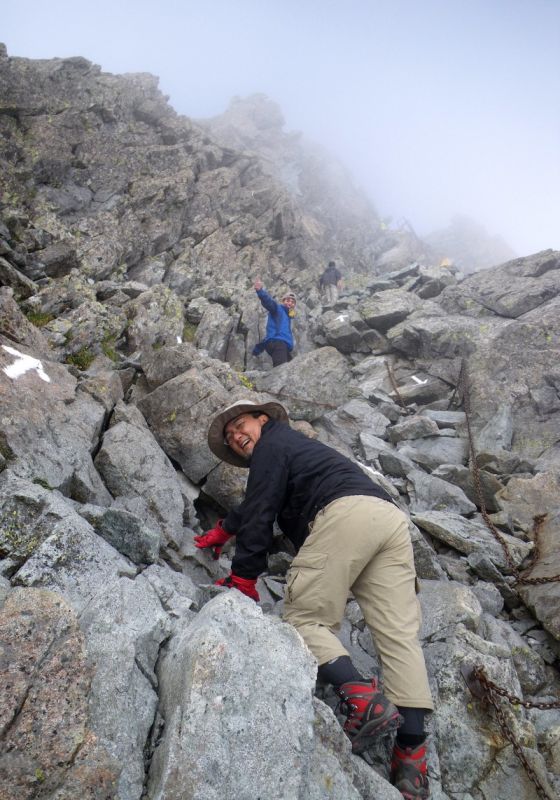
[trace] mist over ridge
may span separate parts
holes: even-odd
[[[10,54],[34,58],[81,55],[113,73],[150,72],[160,77],[161,87],[178,113],[199,119],[223,115],[233,97],[264,93],[281,106],[288,130],[302,131],[307,139],[318,142],[340,158],[367,193],[383,218],[406,219],[421,237],[446,229],[457,215],[470,218],[492,237],[499,236],[518,256],[560,245],[557,221],[560,215],[560,159],[557,148],[560,112],[550,99],[558,96],[560,8],[556,4],[541,0],[531,5],[475,2],[465,9],[432,0],[420,5],[409,2],[355,2],[349,8],[337,3],[265,4],[245,0],[232,6],[216,0],[200,8],[190,2],[181,9],[171,2],[162,2],[154,16],[147,3],[122,3],[117,10],[103,0],[92,10],[78,10],[66,0],[57,0],[47,8],[28,0],[6,10],[3,36]]]

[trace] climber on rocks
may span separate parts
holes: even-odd
[[[375,738],[398,728],[392,761],[392,781],[407,800],[429,797],[424,726],[425,713],[433,708],[424,659],[418,639],[419,619],[414,563],[407,517],[357,465],[331,448],[292,429],[285,408],[277,402],[258,403],[242,399],[225,408],[211,422],[207,440],[213,453],[229,464],[250,469],[244,501],[206,534],[195,537],[197,547],[219,549],[234,535],[237,539],[230,575],[216,583],[236,589],[258,602],[257,577],[266,569],[267,555],[273,541],[273,524],[276,520],[297,551],[287,576],[284,618],[296,628],[318,661],[318,678],[333,685],[346,718],[344,728],[357,755],[365,751]],[[342,620],[350,590],[359,604],[374,640],[383,667],[384,693],[375,679],[364,678],[335,634]]]
[[[319,288],[324,294],[326,303],[331,305],[337,302],[339,294],[343,287],[343,282],[342,275],[336,266],[336,262],[330,261],[327,267],[319,278]]]
[[[283,295],[280,302],[273,299],[265,290],[261,279],[257,277],[254,283],[254,287],[261,303],[268,313],[265,338],[253,348],[253,354],[259,356],[265,349],[272,359],[272,366],[275,367],[290,361],[294,343],[291,328],[291,320],[295,317],[296,295],[291,291]]]

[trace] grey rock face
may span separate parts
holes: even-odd
[[[506,405],[499,409],[497,412],[477,434],[475,444],[477,452],[492,452],[498,449],[510,450],[511,446],[513,434],[513,421],[511,408]]]
[[[465,413],[461,411],[455,411],[431,409],[425,409],[421,412],[421,416],[425,416],[437,423],[438,427],[443,428],[456,428],[464,426],[466,419]]]
[[[372,328],[384,333],[394,326],[406,319],[410,314],[421,306],[421,302],[415,295],[400,289],[390,290],[376,293],[362,303],[359,307],[359,312],[367,324]]]
[[[77,393],[77,382],[62,365],[55,362],[38,359],[41,372],[31,369],[17,376],[17,366],[27,356],[35,358],[33,354],[3,339],[4,344],[0,346],[0,392],[3,414],[0,423],[0,434],[10,454],[10,466],[13,472],[25,478],[38,481],[84,502],[94,502],[102,505],[110,502],[110,498],[93,466],[91,454],[103,424],[105,409],[85,393]],[[25,393],[25,415],[21,404],[22,393]],[[15,370],[11,375],[5,372],[11,368]],[[35,446],[37,441],[42,442],[40,447]]]
[[[94,533],[90,525],[73,511],[68,516],[55,524],[49,525],[45,539],[34,549],[24,563],[13,576],[13,580],[16,584],[30,587],[36,586],[50,589],[59,593],[69,602],[77,613],[81,613],[86,606],[119,574],[131,577],[136,573],[130,563],[105,541]]]
[[[545,664],[542,658],[535,652],[531,650],[524,639],[507,624],[500,620],[485,618],[486,638],[494,642],[508,646],[511,651],[516,670],[523,692],[530,695],[535,695],[542,689],[546,682]]]
[[[362,341],[362,337],[359,331],[352,325],[348,319],[348,315],[341,314],[324,323],[325,336],[328,344],[334,347],[341,353],[348,353],[360,351],[360,345]]]
[[[398,797],[396,790],[351,753],[349,744],[331,710],[312,696],[315,671],[314,661],[293,629],[273,618],[263,616],[257,607],[237,592],[231,592],[212,600],[189,626],[179,629],[170,643],[160,669],[162,703],[160,710],[166,721],[163,737],[154,754],[149,780],[152,797],[181,798],[187,790],[196,798],[213,797],[218,787],[230,785],[246,797],[263,796],[288,800],[295,798],[321,800]],[[214,766],[210,769],[196,742],[213,743],[208,752]],[[281,758],[271,761],[268,756],[272,745]],[[275,670],[274,688],[269,684],[269,670]],[[267,735],[254,736],[262,726]],[[188,718],[183,714],[187,705],[191,710]],[[291,664],[291,669],[282,669],[283,662]]]
[[[460,488],[472,503],[480,507],[481,500],[478,495],[471,469],[462,465],[450,464],[443,464],[432,471],[432,477],[440,478]],[[500,506],[496,496],[503,488],[503,484],[491,473],[484,470],[479,470],[480,486],[484,503],[487,511],[491,513],[499,510]]]
[[[204,492],[224,508],[229,508],[237,506],[243,501],[247,482],[248,471],[237,468],[229,465],[224,462],[220,462],[209,474],[204,485]]]
[[[160,669],[162,714],[166,720],[164,735],[154,755],[150,777],[150,792],[154,798],[179,799],[187,792],[199,798],[212,797],[226,787],[243,795],[274,798],[305,797],[306,774],[312,753],[314,710],[311,702],[315,668],[313,660],[291,627],[264,617],[254,603],[235,591],[216,598],[205,606],[194,622],[174,639]],[[271,746],[278,757],[272,763],[267,757]],[[282,681],[270,681],[271,674],[282,674]],[[267,774],[261,768],[264,760],[271,767]],[[206,744],[203,751],[195,744],[202,741]]]
[[[474,353],[480,343],[492,337],[508,324],[499,320],[480,321],[461,316],[447,316],[442,311],[436,316],[423,316],[419,312],[388,331],[387,336],[392,346],[405,356],[420,358],[445,358],[466,357]]]
[[[410,520],[409,525],[414,555],[414,559],[417,577],[421,579],[436,580],[446,580],[446,576],[434,549],[432,545],[427,541],[427,538],[414,523]]]
[[[486,504],[521,566],[531,546],[534,515],[547,513],[540,534],[540,558],[526,575],[553,576],[559,573],[557,537],[560,413],[558,253],[545,252],[466,278],[441,266],[411,233],[381,229],[376,213],[334,164],[299,137],[284,133],[280,112],[264,97],[235,102],[222,118],[198,124],[175,115],[149,75],[108,76],[84,59],[12,60],[0,46],[0,154],[7,205],[0,226],[0,304],[0,599],[10,610],[0,669],[8,665],[0,696],[8,717],[19,703],[0,758],[1,782],[17,799],[47,794],[53,799],[169,797],[259,796],[289,800],[376,800],[396,794],[363,760],[355,758],[331,709],[312,695],[315,667],[296,633],[280,623],[285,572],[292,557],[285,538],[274,538],[281,551],[259,582],[263,610],[210,584],[230,571],[233,541],[217,561],[194,545],[193,534],[242,499],[246,473],[217,463],[205,444],[209,417],[239,397],[277,399],[289,408],[294,426],[356,459],[422,527],[411,529],[417,574],[427,582],[422,591],[424,649],[436,704],[428,747],[433,800],[527,800],[535,794],[491,713],[467,692],[459,672],[462,664],[481,664],[498,684],[522,696],[558,697],[558,582],[514,585],[500,546],[475,513],[472,478],[466,466],[465,419],[459,376],[462,356],[468,358],[473,429]],[[298,294],[295,360],[278,369],[250,354],[267,320],[251,286],[258,273],[274,297],[289,287]],[[539,774],[560,786],[559,713],[505,707],[505,718]],[[373,642],[355,603],[349,602],[339,635],[356,663],[368,676],[381,669]],[[348,288],[328,311],[318,295],[317,277],[331,257],[341,266]],[[40,360],[50,383],[34,368],[16,378],[7,371],[15,362],[7,346]],[[68,644],[72,663],[62,661],[62,640]],[[63,598],[48,605],[44,588]],[[105,465],[101,475],[94,468],[92,453]]]
[[[399,453],[426,468],[432,470],[443,464],[464,464],[467,456],[467,443],[462,439],[437,436],[411,440],[403,440],[396,446]]]
[[[35,353],[37,357],[48,356],[49,352],[48,342],[39,329],[30,323],[26,316],[22,313],[14,298],[13,288],[6,286],[0,286],[0,331],[1,343],[17,348],[18,344]]]
[[[80,796],[92,797],[101,792],[107,797],[114,797],[112,787],[119,776],[120,765],[96,739],[91,730],[88,718],[88,701],[92,672],[88,664],[84,636],[75,613],[59,594],[40,589],[20,589],[13,590],[0,611],[0,642],[2,685],[0,708],[3,721],[1,738],[0,773],[3,797],[7,800],[31,800],[39,791],[52,793],[62,800]]]
[[[422,608],[422,624],[420,635],[421,640],[436,641],[447,636],[450,630],[458,624],[462,624],[469,630],[477,632],[481,623],[482,613],[482,608],[474,592],[462,585],[451,581],[444,584],[435,581],[423,580],[419,597]]]
[[[316,144],[309,143],[300,135],[295,136],[282,130],[284,122],[281,111],[276,104],[264,95],[253,95],[246,98],[235,98],[224,114],[203,123],[222,146],[258,154],[265,173],[274,177],[291,196],[293,209],[306,208],[309,213],[302,230],[307,234],[321,230],[325,248],[316,264],[320,266],[335,250],[343,263],[369,266],[376,257],[392,245],[384,233],[368,198],[355,188],[353,180],[344,167],[329,156]],[[261,186],[252,201],[271,192],[265,186]],[[291,221],[284,209],[281,214],[281,228]],[[245,227],[243,231],[245,243],[251,240],[251,232]],[[294,226],[295,220],[290,223],[291,233],[300,233]],[[274,228],[278,231],[280,222],[276,221]],[[321,265],[316,277],[325,267]]]
[[[201,591],[188,576],[155,564],[150,566],[144,571],[143,575],[149,582],[155,591],[163,607],[172,619],[179,621],[183,619],[189,620],[200,605]]]
[[[467,520],[455,513],[435,511],[426,511],[413,515],[414,522],[431,535],[462,553],[469,554],[478,551],[485,553],[500,569],[505,570],[507,566],[503,550],[486,526],[479,522]],[[504,533],[503,538],[507,545],[514,561],[519,566],[531,549],[531,545]]]
[[[168,346],[144,355],[142,359],[142,367],[151,390],[174,378],[190,369],[199,359],[198,351],[194,345],[188,342]]]
[[[410,510],[414,513],[431,510],[468,515],[476,511],[476,506],[471,502],[460,488],[452,485],[443,480],[418,470],[412,470],[407,473],[407,479],[412,487],[409,493],[411,497]]]
[[[165,286],[154,287],[128,303],[126,310],[129,321],[127,332],[128,343],[131,353],[139,350],[143,352],[166,345],[175,344],[183,336],[184,320],[182,305],[176,295]]]
[[[320,423],[331,435],[333,434],[350,447],[355,447],[359,436],[384,437],[391,420],[369,404],[361,400],[351,400],[335,411],[329,412],[321,417]]]
[[[204,312],[197,328],[194,341],[197,347],[206,351],[210,357],[225,360],[228,353],[228,346],[239,321],[239,316],[232,316],[224,307],[217,303],[210,303]]]
[[[35,292],[37,288],[36,284],[16,268],[6,261],[4,258],[0,257],[0,280],[3,286],[12,288],[18,298],[26,298],[32,296]]]
[[[439,435],[439,430],[438,425],[433,421],[428,418],[418,416],[410,417],[395,425],[391,429],[390,436],[393,443],[409,439],[415,439]]]
[[[104,435],[102,445],[95,459],[95,463],[107,486],[115,498],[140,498],[146,505],[146,521],[155,525],[158,533],[160,528],[167,534],[171,534],[178,528],[182,528],[183,514],[183,500],[175,472],[169,460],[161,450],[150,431],[142,429],[125,422],[120,422],[108,430]]]
[[[560,257],[556,251],[546,250],[529,257],[513,260],[492,269],[468,276],[462,284],[460,294],[469,298],[473,306],[479,306],[501,317],[517,318],[560,294]],[[451,310],[456,293],[455,288],[448,288],[439,300],[447,310]]]
[[[124,577],[108,583],[83,612],[80,619],[87,638],[88,656],[96,667],[88,700],[91,724],[101,743],[122,767],[117,789],[117,796],[131,800],[140,796],[144,782],[144,747],[154,720],[157,703],[157,680],[154,672],[161,644],[171,632],[171,622],[150,582],[142,574],[133,580]]]
[[[311,421],[317,419],[328,410],[337,408],[348,400],[349,372],[347,363],[343,356],[334,349],[329,347],[316,350],[298,357],[288,364],[276,368],[266,375],[255,377],[256,389],[270,393],[286,404],[293,418]]]
[[[203,477],[217,464],[217,460],[209,450],[206,441],[207,420],[228,404],[229,399],[220,383],[213,376],[202,374],[194,368],[160,386],[140,401],[139,407],[146,418],[158,442],[167,455],[179,463],[185,473],[191,480],[198,481]]]
[[[114,508],[100,510],[96,508],[89,513],[84,509],[79,512],[92,524],[96,532],[100,535],[121,553],[137,564],[147,564],[154,563],[159,556],[160,538],[159,532],[150,529],[140,520],[131,513]]]
[[[553,455],[558,438],[560,414],[556,407],[551,389],[557,395],[558,312],[554,300],[544,304],[530,314],[537,315],[527,323],[515,321],[488,342],[481,345],[469,364],[473,418],[476,433],[487,425],[501,409],[511,408],[512,452],[527,458],[546,458],[548,451],[552,454],[551,465],[557,472],[558,466]]]
[[[361,431],[359,435],[359,441],[366,461],[371,462],[376,461],[381,453],[390,453],[394,451],[394,449],[386,440],[367,431]]]

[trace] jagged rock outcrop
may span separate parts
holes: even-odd
[[[245,98],[235,97],[222,115],[198,122],[223,146],[233,147],[239,151],[257,154],[265,172],[273,177],[289,192],[296,209],[310,233],[320,239],[329,258],[338,258],[343,268],[360,272],[376,263],[383,265],[383,255],[399,247],[406,249],[405,264],[424,253],[427,249],[419,239],[395,230],[390,231],[379,217],[364,192],[356,188],[348,170],[317,144],[307,141],[301,134],[285,132],[281,108],[265,95],[256,94]],[[393,256],[389,262],[394,268],[395,260]]]
[[[366,753],[367,762],[352,755],[327,687],[315,687],[315,664],[299,637],[281,620],[284,577],[293,555],[281,535],[259,584],[260,608],[237,593],[211,585],[231,568],[231,543],[216,561],[193,545],[193,536],[242,499],[246,472],[217,462],[205,443],[208,420],[219,407],[240,397],[280,400],[289,408],[293,425],[353,458],[409,513],[423,616],[422,640],[436,706],[430,722],[430,775],[434,798],[533,800],[537,793],[510,746],[510,732],[550,796],[560,788],[559,582],[523,582],[559,575],[560,377],[558,373],[560,254],[550,250],[467,277],[431,262],[403,264],[390,248],[373,253],[364,226],[368,212],[359,197],[347,205],[348,237],[339,245],[363,257],[361,280],[349,286],[334,307],[323,307],[314,283],[335,235],[321,233],[336,206],[318,202],[333,178],[307,162],[308,146],[286,137],[275,109],[262,99],[235,103],[224,118],[202,125],[174,115],[150,76],[109,76],[81,58],[34,62],[0,57],[1,148],[5,190],[0,223],[0,547],[0,719],[2,789],[7,798],[211,798],[225,789],[244,798],[380,800],[400,796],[387,782],[387,743]],[[249,280],[259,270],[273,290],[289,283],[299,291],[295,359],[277,370],[249,355],[262,330],[263,317]],[[557,704],[546,711],[501,703],[509,734],[469,691],[460,674],[463,665],[482,665],[491,679],[522,699]],[[356,602],[349,600],[340,634],[359,668],[369,675],[380,671],[375,647]],[[251,109],[252,128],[237,117]],[[480,470],[473,473],[471,444]]]

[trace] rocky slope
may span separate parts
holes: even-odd
[[[386,781],[386,746],[367,753],[369,764],[351,754],[325,687],[315,687],[315,664],[296,633],[281,621],[284,576],[292,555],[281,536],[259,583],[260,605],[212,583],[228,572],[231,552],[214,561],[193,546],[192,537],[242,498],[244,474],[217,461],[204,443],[208,420],[217,409],[238,397],[277,398],[288,406],[294,425],[359,461],[410,514],[423,616],[422,639],[436,705],[430,724],[430,768],[433,798],[527,800],[557,793],[560,786],[559,628],[559,573],[560,392],[559,349],[560,253],[547,251],[464,278],[424,260],[387,270],[391,249],[376,254],[377,234],[364,238],[364,206],[357,195],[352,215],[357,237],[342,239],[336,258],[351,252],[362,270],[334,308],[321,305],[315,278],[333,249],[331,203],[322,209],[281,176],[302,156],[284,145],[265,163],[259,135],[242,142],[213,121],[202,125],[174,115],[150,76],[111,76],[81,59],[34,62],[4,56],[0,62],[3,193],[0,234],[0,710],[2,798],[205,800],[228,793],[247,800],[381,800],[401,797]],[[264,322],[250,285],[258,270],[273,290],[289,284],[299,291],[296,359],[274,370],[249,354]],[[460,672],[463,666],[481,665],[492,680],[523,700],[552,703],[550,709],[527,708],[497,699],[508,734],[491,711],[469,692]],[[341,634],[360,668],[371,674],[379,670],[375,649],[356,604],[350,598]],[[468,409],[478,472],[469,469]],[[516,758],[511,738],[520,745],[534,781]],[[534,516],[542,514],[536,562]]]

